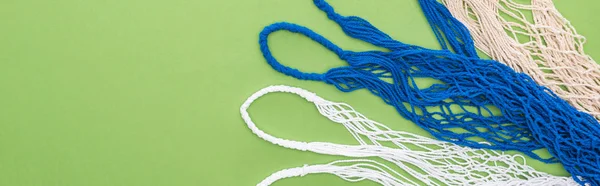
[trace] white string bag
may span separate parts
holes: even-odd
[[[578,185],[571,177],[560,177],[537,171],[525,164],[525,158],[521,155],[510,155],[502,152],[462,147],[448,142],[444,142],[402,131],[395,131],[380,123],[370,120],[345,103],[339,103],[328,101],[307,90],[281,85],[267,87],[255,93],[247,99],[240,109],[242,117],[251,131],[264,140],[286,148],[315,152],[320,154],[335,155],[356,158],[380,158],[392,163],[406,174],[402,174],[387,166],[372,160],[365,159],[343,160],[321,165],[313,165],[282,170],[268,177],[257,185],[268,185],[280,179],[316,173],[327,173],[336,175],[343,179],[354,182],[367,179],[385,185],[504,185]],[[323,142],[302,142],[278,138],[266,133],[258,128],[248,114],[247,109],[257,98],[272,92],[284,92],[296,94],[315,104],[320,113],[332,121],[343,125],[361,145],[346,145]],[[393,144],[393,149],[381,144]]]
[[[492,58],[509,66],[517,71],[528,74],[539,84],[549,88],[579,110],[589,113],[600,120],[600,66],[589,56],[585,54],[584,49],[585,37],[577,33],[575,29],[566,18],[561,15],[555,7],[551,0],[527,0],[532,4],[521,4],[511,0],[441,0],[453,15],[469,29],[477,47]],[[524,12],[532,12],[533,20],[529,21]]]

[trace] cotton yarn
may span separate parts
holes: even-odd
[[[342,16],[334,12],[333,8],[323,0],[314,0],[315,5],[326,13],[329,18],[339,24],[343,31],[350,36],[390,50],[390,52],[372,51],[359,52],[345,51],[323,37],[304,27],[289,23],[276,23],[264,28],[259,37],[259,43],[265,59],[275,70],[298,79],[320,81],[336,86],[340,91],[349,92],[363,88],[380,97],[388,104],[394,107],[403,116],[429,132],[438,139],[474,148],[485,148],[499,150],[517,150],[544,162],[561,162],[567,171],[573,175],[575,180],[582,184],[588,182],[597,185],[600,181],[600,125],[591,115],[578,111],[547,88],[538,85],[526,74],[516,72],[509,67],[496,61],[480,59],[473,53],[475,49],[469,34],[465,27],[453,17],[443,5],[433,0],[419,0],[426,16],[444,48],[446,44],[441,37],[445,38],[456,54],[448,50],[432,50],[399,42],[382,32],[365,20],[355,16]],[[268,46],[267,35],[280,30],[302,34],[321,44],[348,62],[349,66],[333,68],[323,74],[303,72],[280,64],[272,55]],[[416,84],[415,79],[425,77],[444,82],[421,88]],[[548,159],[540,157],[532,151],[546,147],[553,157]],[[500,109],[501,115],[493,114],[492,108]],[[484,139],[487,143],[480,143],[477,138]]]
[[[529,0],[530,4],[521,4],[511,0],[442,0],[452,14],[466,26],[470,31],[477,47],[486,54],[518,71],[528,74],[539,84],[547,87],[555,92],[560,97],[568,101],[571,105],[600,119],[600,65],[584,52],[585,37],[577,33],[575,29],[570,23],[555,7],[551,0]],[[524,12],[531,12],[533,19],[529,20]]]
[[[386,165],[373,160],[362,159],[339,160],[327,164],[317,165],[308,165],[279,171],[266,178],[258,186],[264,186],[269,185],[281,179],[309,174],[324,173],[333,174],[345,180],[353,182],[364,180],[371,180],[384,185],[501,185],[578,185],[574,180],[568,177],[560,177],[537,171],[526,165],[524,157],[520,155],[510,155],[502,152],[462,147],[451,143],[439,141],[407,132],[395,131],[380,123],[370,120],[347,104],[328,101],[307,90],[281,85],[277,85],[264,88],[251,95],[242,105],[240,111],[242,117],[251,131],[264,140],[283,147],[322,154],[361,158],[378,157],[392,163],[405,172],[404,175]],[[258,128],[249,115],[247,110],[254,101],[263,96],[275,92],[281,92],[295,94],[314,104],[321,114],[336,123],[343,125],[357,141],[360,145],[347,145],[324,142],[303,142],[279,138],[266,133]],[[385,142],[394,145],[385,146]]]
[[[404,183],[396,178],[396,176],[401,174],[384,165],[378,162],[365,159],[358,159],[354,160],[339,160],[326,164],[310,165],[306,165],[299,167],[284,169],[274,173],[263,180],[256,186],[267,186],[279,180],[294,177],[302,177],[309,174],[333,174],[344,180],[351,182],[356,182],[368,180],[378,183],[384,186],[417,185],[420,184],[412,184]],[[567,179],[560,177],[545,176],[543,177],[537,177],[526,180],[515,178],[504,181],[500,181],[477,183],[471,184],[475,186],[551,186],[560,186],[579,185],[571,179]],[[350,164],[348,165],[338,165],[340,164]]]

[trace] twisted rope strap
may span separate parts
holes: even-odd
[[[255,93],[246,100],[240,109],[242,117],[251,131],[261,138],[272,143],[287,148],[315,152],[320,154],[335,155],[357,158],[379,157],[397,166],[407,174],[403,175],[392,168],[376,161],[365,159],[342,160],[320,165],[308,165],[279,171],[266,178],[257,185],[264,186],[269,185],[281,179],[309,174],[324,173],[334,174],[347,181],[356,182],[364,180],[371,180],[384,185],[490,185],[578,185],[572,178],[553,176],[536,170],[526,165],[524,157],[520,155],[511,155],[496,151],[490,151],[459,146],[451,143],[435,140],[407,132],[395,131],[380,123],[371,120],[355,110],[348,104],[328,101],[307,90],[281,85],[267,87]],[[262,96],[274,92],[282,92],[296,94],[313,103],[321,114],[336,123],[342,124],[361,145],[346,145],[323,142],[302,142],[279,138],[266,133],[258,128],[249,116],[247,110],[254,101]],[[394,144],[388,147],[381,144]]]
[[[530,0],[531,5],[520,4],[512,0],[442,0],[452,14],[470,30],[477,47],[493,58],[511,67],[517,71],[527,73],[538,83],[551,89],[560,97],[566,100],[573,106],[580,110],[591,114],[600,120],[600,65],[584,52],[585,37],[578,34],[570,22],[558,12],[551,0]],[[533,14],[533,20],[529,20],[525,13]]]
[[[555,162],[560,161],[579,183],[600,183],[600,126],[597,120],[588,114],[578,111],[547,88],[538,85],[526,74],[516,72],[507,66],[492,60],[484,60],[477,57],[468,32],[464,26],[454,19],[445,7],[434,0],[420,0],[421,5],[441,44],[446,49],[446,41],[456,53],[446,50],[432,50],[402,43],[393,39],[363,19],[353,16],[346,17],[335,13],[332,7],[323,0],[314,0],[317,7],[324,11],[330,19],[338,23],[347,35],[390,50],[390,52],[373,51],[357,52],[343,50],[331,42],[307,28],[289,23],[276,23],[266,27],[259,35],[259,43],[265,59],[275,70],[298,79],[320,81],[336,86],[340,91],[349,92],[363,88],[380,97],[386,103],[392,106],[403,116],[421,127],[438,139],[473,148],[485,148],[499,150],[516,150],[544,162]],[[281,30],[302,34],[319,43],[336,54],[350,65],[330,69],[325,74],[307,73],[280,64],[272,55],[268,45],[268,35]],[[428,87],[419,87],[415,80],[419,78],[431,78],[441,81]],[[532,151],[546,147],[554,157],[546,159],[539,156]],[[489,143],[479,143],[481,138]],[[499,109],[500,114],[492,112]]]

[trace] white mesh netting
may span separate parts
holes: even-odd
[[[555,176],[538,171],[527,165],[522,155],[512,155],[497,151],[474,149],[432,139],[407,132],[395,131],[380,123],[370,120],[345,103],[331,102],[303,89],[280,85],[265,88],[250,96],[240,109],[241,114],[248,127],[259,137],[274,144],[288,148],[330,155],[336,155],[355,158],[359,159],[336,161],[328,164],[312,165],[281,170],[264,179],[259,185],[268,185],[280,179],[316,173],[324,173],[333,174],[345,180],[354,182],[364,180],[370,180],[385,185],[533,185],[578,185],[572,178]],[[359,145],[347,145],[324,142],[303,142],[284,139],[272,136],[259,129],[252,120],[247,111],[248,107],[258,98],[272,92],[286,92],[296,94],[315,104],[320,113],[332,121],[343,125],[359,143]],[[380,162],[363,158],[378,158],[385,160],[387,164],[396,166],[393,168]]]

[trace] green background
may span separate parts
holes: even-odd
[[[12,186],[151,185],[253,185],[277,170],[309,164],[325,163],[341,158],[281,148],[259,139],[248,130],[239,114],[239,107],[248,96],[266,86],[276,84],[292,85],[310,90],[329,100],[348,103],[370,118],[389,125],[396,129],[429,136],[422,130],[403,118],[378,98],[363,90],[350,93],[343,93],[324,83],[297,80],[274,71],[265,62],[257,45],[258,34],[264,26],[277,21],[287,21],[307,26],[346,49],[367,50],[375,47],[348,37],[309,1],[253,0],[220,1],[214,0],[57,0],[53,1],[29,0],[0,0],[0,185]],[[351,144],[353,139],[344,129],[319,115],[312,105],[293,95],[273,94],[257,101],[249,110],[255,122],[266,131],[285,138],[307,141],[328,141]],[[410,1],[394,0],[367,1],[351,0],[331,0],[332,5],[343,15],[357,15],[365,18],[398,40],[431,48],[439,47],[415,0]],[[323,72],[332,67],[344,65],[336,56],[305,37],[282,32],[271,36],[273,52],[283,63],[306,71]],[[600,38],[597,12],[600,2],[593,0],[565,1],[555,1],[558,8],[589,41],[585,50],[593,57],[600,60]],[[309,175],[280,181],[274,185],[347,185],[342,180],[330,175]],[[557,175],[567,175],[560,165],[547,165],[531,160],[527,162],[537,169]],[[354,185],[376,185],[369,181]]]

